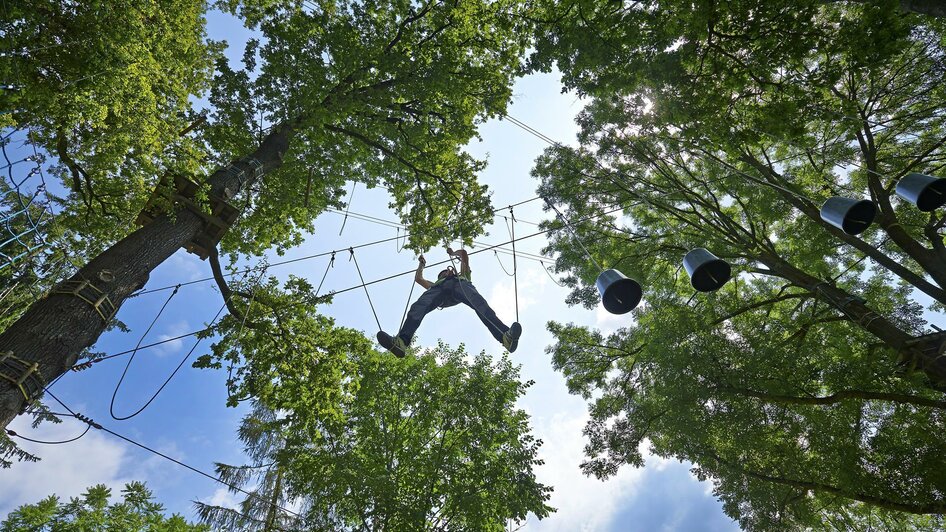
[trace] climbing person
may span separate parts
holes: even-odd
[[[464,250],[453,251],[450,247],[446,248],[448,256],[459,258],[461,267],[459,274],[452,265],[439,272],[437,282],[432,282],[423,278],[423,270],[427,262],[422,254],[418,259],[419,263],[415,275],[415,282],[427,289],[411,307],[399,332],[394,337],[380,330],[377,336],[379,343],[398,357],[404,357],[415,332],[426,315],[436,308],[444,308],[461,303],[471,307],[496,340],[500,342],[511,353],[516,350],[522,330],[520,324],[516,322],[510,327],[498,319],[495,312],[478,292],[471,282],[471,272],[468,253]]]

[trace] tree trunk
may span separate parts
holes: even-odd
[[[95,343],[108,324],[91,304],[71,294],[56,293],[61,290],[72,291],[76,283],[87,281],[95,288],[86,288],[82,293],[88,296],[97,288],[101,293],[93,295],[91,299],[107,296],[112,305],[103,304],[98,309],[108,317],[118,310],[129,295],[146,284],[151,271],[197,235],[204,227],[204,220],[195,213],[180,209],[174,216],[163,215],[132,233],[92,260],[71,278],[55,288],[44,298],[33,303],[23,315],[0,335],[0,354],[8,352],[29,364],[36,363],[43,382],[48,383],[70,369],[84,350]],[[285,123],[273,129],[248,159],[235,161],[228,168],[217,170],[209,179],[211,192],[225,199],[233,198],[247,184],[280,166],[293,130],[293,124]],[[0,382],[0,422],[5,428],[28,404],[20,388],[3,378]],[[263,165],[258,170],[249,161],[254,159]]]
[[[763,252],[759,258],[773,273],[807,290],[826,303],[839,310],[851,321],[878,338],[889,348],[898,353],[901,362],[922,371],[938,389],[946,383],[946,357],[942,357],[920,348],[911,346],[914,336],[903,330],[896,324],[867,306],[864,300],[851,294],[829,282],[825,282],[802,271],[775,254]]]
[[[936,17],[946,17],[946,4],[941,0],[899,0],[899,6],[901,10],[905,12],[914,13]],[[873,0],[848,0],[857,3],[873,3]],[[836,3],[843,0],[821,0],[825,3]]]
[[[269,532],[273,530],[279,530],[276,523],[277,516],[276,512],[281,495],[282,483],[282,470],[277,465],[277,473],[268,511],[264,524],[264,532]]]

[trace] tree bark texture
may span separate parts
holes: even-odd
[[[92,305],[71,294],[56,293],[60,290],[72,290],[76,283],[87,281],[109,299],[114,307],[103,305],[99,309],[107,314],[114,308],[116,313],[128,296],[145,285],[149,278],[150,272],[192,239],[204,228],[204,219],[189,210],[179,210],[173,215],[162,215],[129,235],[96,257],[69,279],[55,288],[44,298],[37,301],[14,323],[0,335],[0,354],[8,352],[29,364],[36,363],[43,382],[49,383],[71,368],[85,349],[93,345],[108,325]],[[235,161],[226,168],[217,170],[209,179],[211,192],[225,199],[230,199],[252,181],[280,167],[294,126],[285,123],[274,129],[248,158]],[[29,404],[19,388],[6,379],[0,379],[0,422],[4,428]],[[253,158],[262,165],[251,164]]]
[[[847,319],[877,337],[889,348],[898,353],[899,361],[924,373],[937,387],[946,384],[946,358],[911,345],[914,335],[903,330],[895,323],[868,307],[863,299],[854,296],[830,282],[825,282],[800,270],[773,253],[763,252],[760,259],[773,273],[810,292],[823,301],[842,312]]]

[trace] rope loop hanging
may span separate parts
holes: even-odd
[[[127,417],[121,418],[115,416],[114,409],[116,398],[121,385],[143,342],[165,310],[168,305],[180,290],[181,285],[177,284],[174,288],[146,330],[139,339],[127,362],[125,367],[113,392],[110,404],[110,412],[113,419],[122,420],[133,417],[142,411],[144,408]]]
[[[510,277],[515,275],[515,270],[511,273],[507,270],[498,255],[498,253],[494,248],[494,255],[496,258],[505,274]]]
[[[515,218],[513,207],[509,206],[510,217],[512,221],[511,226],[511,239],[513,255],[513,269],[514,289],[516,313],[516,323],[519,319],[518,290],[517,273],[517,258],[516,249],[515,226],[516,219]]]
[[[549,271],[549,267],[544,264],[544,261],[539,260],[539,262],[543,269],[547,274],[552,281],[552,282],[558,286],[562,287],[566,286],[564,284],[559,282],[553,277],[551,272]]]
[[[315,293],[316,298],[320,292],[329,271],[333,267],[335,260],[336,256],[336,252],[332,251],[330,260],[323,275],[323,276]]]
[[[350,247],[349,249],[350,255],[349,262],[353,261],[355,265],[360,279],[363,287],[365,291],[370,307],[375,318],[378,326],[378,330],[381,331],[383,330],[379,319],[372,302],[365,282],[361,271],[354,253],[354,249]]]
[[[585,253],[588,258],[594,263],[599,270],[604,270],[603,266],[597,261],[584,245],[580,238],[565,218],[553,203],[545,197],[542,198],[545,202],[556,214],[559,219],[569,231],[575,240]]]
[[[405,233],[403,239],[403,243],[401,243],[400,227],[396,227],[396,236],[395,238],[396,252],[399,253],[403,250],[406,245],[409,234],[405,228]]]

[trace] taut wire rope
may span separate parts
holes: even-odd
[[[398,273],[331,292],[336,295],[386,281],[409,274],[415,273],[416,269],[413,269]],[[208,328],[203,328],[171,338],[141,346],[140,349],[147,349],[199,334],[208,330]],[[134,350],[126,350],[77,365],[70,369],[77,370],[87,366],[92,363],[96,363],[128,354]],[[585,221],[621,211],[624,207],[619,207],[590,216],[579,221]],[[517,241],[525,240],[551,232],[553,229],[545,229],[517,238]],[[504,242],[479,249],[468,254],[473,255],[491,250],[504,245],[511,244],[511,242]],[[452,262],[445,260],[431,264],[427,266],[437,266]],[[243,273],[253,271],[257,268],[253,268],[244,271]],[[182,286],[186,284],[181,282]]]
[[[397,236],[359,244],[345,248],[338,249],[286,260],[269,263],[268,267],[278,266],[328,256],[349,249],[358,249],[407,238],[410,234],[407,232],[402,236]],[[171,289],[179,285],[169,285],[161,287],[139,291],[130,295],[128,299],[139,296]],[[213,281],[214,277],[210,276],[181,283],[178,284],[183,287],[204,282]],[[224,274],[227,276],[249,273],[257,270],[259,266],[247,269],[236,271],[231,274]],[[513,207],[525,204],[540,199],[540,195],[535,197],[512,204]],[[483,243],[478,243],[478,245],[486,245],[489,250],[499,247]],[[540,257],[546,260],[554,260],[548,257]],[[508,251],[500,248],[501,252],[509,253]],[[502,209],[494,209],[493,213],[497,212]],[[538,260],[539,256],[537,254],[534,260]]]
[[[599,270],[605,270],[602,266],[592,255],[584,245],[569,223],[551,201],[545,199],[546,203],[553,209],[557,216],[571,233],[575,240],[582,248],[589,259],[597,266]]]
[[[86,416],[80,413],[76,413],[53,394],[47,388],[45,392],[64,408],[68,411],[71,416],[93,428],[101,430],[153,454],[192,471],[241,493],[253,498],[263,498],[259,495],[245,490],[237,486],[187,464],[159,451],[113,431],[105,427]],[[302,518],[301,514],[272,503],[270,500],[265,500],[268,506],[277,508],[287,514]]]

